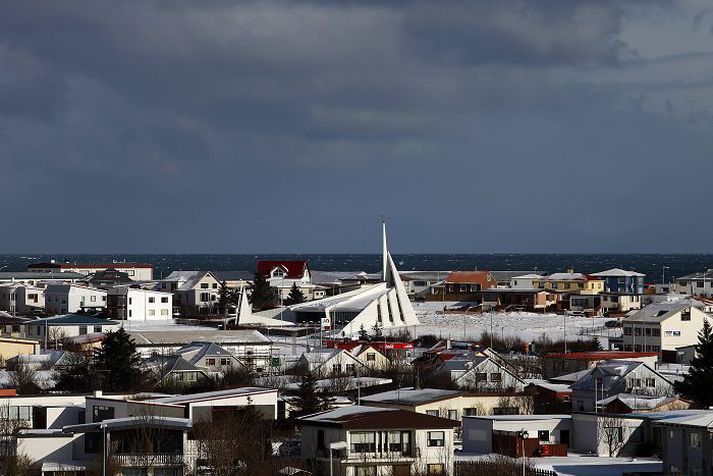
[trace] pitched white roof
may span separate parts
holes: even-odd
[[[643,277],[646,275],[635,271],[629,271],[618,268],[613,268],[608,270],[592,274],[592,276],[601,277]]]

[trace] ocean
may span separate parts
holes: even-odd
[[[703,270],[713,268],[713,255],[705,254],[393,254],[399,270],[535,270],[548,273],[562,271],[571,268],[579,272],[592,273],[616,267],[645,273],[647,282],[661,282],[665,271],[666,280]],[[88,254],[56,255],[45,254],[17,255],[5,254],[0,256],[0,271],[24,271],[29,264],[52,260],[76,262],[103,262],[122,261],[151,263],[155,265],[155,277],[160,278],[175,270],[241,270],[254,271],[256,259],[308,259],[311,269],[326,271],[356,271],[379,272],[381,264],[381,254],[282,254],[278,255],[228,254],[139,254],[93,255]]]

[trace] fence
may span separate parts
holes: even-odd
[[[522,476],[522,467],[520,462],[509,460],[499,460],[495,461],[455,461],[454,476]],[[525,469],[525,476],[558,476],[555,471],[542,469],[528,466]]]

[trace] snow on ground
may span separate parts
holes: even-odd
[[[633,473],[660,472],[663,470],[661,461],[653,459],[611,458],[605,457],[591,457],[579,455],[571,455],[566,457],[557,457],[535,458],[530,459],[531,463],[535,466],[542,469],[553,470],[559,475],[564,476],[620,476],[624,473]]]
[[[458,339],[464,338],[464,327],[466,338],[475,339],[479,338],[483,331],[490,331],[492,321],[492,328],[495,334],[505,336],[516,336],[526,340],[535,340],[544,334],[555,340],[563,338],[564,334],[565,318],[568,339],[575,340],[580,330],[583,329],[602,326],[609,318],[593,318],[566,316],[549,313],[545,314],[528,312],[488,312],[481,314],[443,314],[444,303],[440,302],[413,303],[417,317],[422,325],[408,328],[413,334],[418,335],[433,334],[437,336]],[[456,303],[445,303],[447,307]]]

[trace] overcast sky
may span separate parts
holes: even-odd
[[[238,253],[293,252],[379,252],[379,214],[387,215],[393,252],[713,252],[713,4],[708,0],[607,0],[285,1],[90,0],[66,2],[25,0],[4,3],[0,13],[0,252],[215,252]]]

